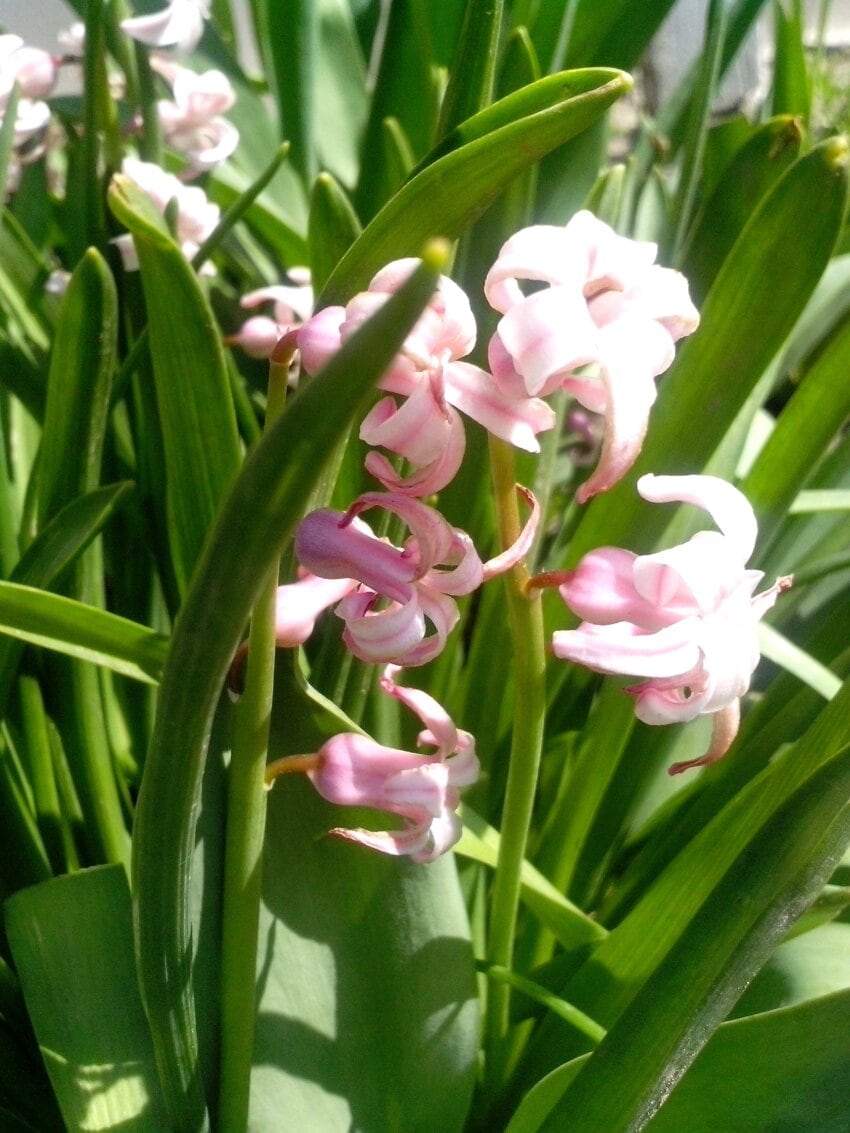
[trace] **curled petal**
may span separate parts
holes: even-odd
[[[458,437],[461,441],[461,455],[463,450],[463,426],[456,412],[447,406],[442,396],[441,384],[426,380],[399,407],[394,398],[388,397],[378,402],[361,424],[359,437],[370,445],[383,447],[403,456],[413,464],[419,466],[433,462],[439,458],[447,447],[458,448]]]
[[[536,225],[522,229],[506,241],[485,280],[484,289],[487,300],[495,310],[505,313],[526,298],[517,281],[530,280],[555,284],[571,283],[581,291],[588,266],[588,256],[577,257],[578,245],[564,226]]]
[[[530,508],[529,518],[514,543],[504,551],[487,561],[483,566],[483,580],[487,580],[511,568],[528,555],[536,537],[541,517],[540,506],[533,493],[522,485],[517,485],[517,493]]]
[[[582,484],[575,497],[583,504],[598,493],[609,489],[623,477],[639,455],[648,426],[650,409],[656,398],[654,372],[657,356],[656,347],[660,338],[672,349],[669,337],[663,329],[652,323],[637,323],[629,328],[629,336],[607,335],[600,373],[606,401],[602,447],[599,462],[589,478]]]
[[[717,477],[708,475],[662,476],[647,474],[638,479],[637,490],[644,499],[653,502],[681,502],[690,503],[708,512],[720,530],[730,541],[740,562],[745,563],[750,557],[754,549],[757,536],[757,522],[751,505],[744,495],[730,483]]]
[[[734,741],[740,725],[740,701],[736,701],[715,713],[712,718],[712,735],[709,747],[704,755],[696,759],[674,763],[668,769],[668,774],[672,776],[693,768],[708,765],[721,759],[728,751]]]
[[[439,593],[458,596],[470,593],[479,587],[484,580],[484,568],[470,537],[463,531],[455,529],[451,551],[443,560],[456,563],[450,568],[432,568],[421,579],[422,585],[432,588]]]
[[[426,664],[440,654],[444,648],[447,637],[459,620],[457,606],[451,597],[420,587],[418,595],[420,611],[427,617],[434,630],[413,649],[402,657],[397,658],[400,663],[407,667],[413,667]]]
[[[240,307],[251,309],[266,302],[273,302],[275,319],[279,322],[288,324],[305,321],[310,318],[313,304],[313,292],[309,280],[291,285],[284,284],[267,286],[245,294],[240,300]],[[292,279],[299,269],[290,269],[289,275]]]
[[[439,512],[417,500],[398,493],[363,493],[350,507],[346,515],[347,521],[374,507],[378,507],[402,519],[411,532],[414,547],[404,552],[408,563],[414,563],[416,569],[410,578],[422,578],[435,564],[447,562],[455,544],[455,531]]]
[[[461,465],[465,448],[465,435],[461,429],[459,436],[452,433],[452,441],[438,456],[435,460],[405,477],[400,476],[387,458],[376,452],[367,453],[364,463],[365,469],[389,491],[417,497],[427,496],[439,492],[454,478]]]
[[[388,665],[380,681],[382,690],[410,708],[419,718],[430,734],[431,740],[437,747],[437,754],[442,758],[446,758],[456,750],[458,743],[458,731],[448,713],[433,697],[421,690],[398,685],[394,678],[400,667],[395,665]]]
[[[368,663],[381,663],[394,662],[407,665],[412,663],[409,659],[425,637],[426,625],[418,595],[411,589],[406,601],[394,604],[382,610],[373,610],[378,595],[365,590],[350,595],[337,606],[335,613],[346,623],[343,640],[347,648],[359,659]]]

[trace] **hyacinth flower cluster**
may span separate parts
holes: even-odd
[[[656,246],[623,238],[588,212],[580,212],[564,228],[533,226],[508,239],[485,279],[484,294],[501,317],[488,347],[489,372],[466,360],[475,345],[476,327],[468,297],[446,277],[378,384],[382,395],[360,424],[360,438],[372,447],[364,466],[384,489],[359,496],[344,513],[323,508],[304,517],[295,538],[300,578],[278,589],[277,641],[291,647],[307,642],[322,611],[331,607],[344,624],[343,643],[360,661],[412,668],[437,658],[459,618],[455,600],[523,559],[540,523],[537,503],[523,488],[531,514],[518,540],[498,557],[483,563],[466,533],[450,525],[422,496],[440,493],[460,468],[465,450],[464,415],[516,448],[537,452],[539,434],[553,427],[556,417],[546,399],[559,390],[571,395],[588,437],[596,431],[590,415],[599,415],[602,444],[597,464],[576,493],[580,503],[614,486],[635,462],[645,436],[657,378],[672,364],[676,342],[696,328],[699,320],[682,274],[655,264]],[[754,512],[739,490],[713,476],[645,476],[638,481],[639,491],[646,501],[692,503],[708,513],[720,530],[699,532],[683,545],[643,557],[613,546],[592,551],[570,572],[539,575],[528,589],[557,585],[567,606],[583,620],[579,628],[554,633],[553,655],[603,673],[643,679],[629,688],[639,720],[654,725],[711,717],[714,732],[703,757],[670,767],[671,774],[712,762],[725,754],[737,732],[741,702],[759,658],[756,624],[791,580],[780,579],[766,591],[755,593],[762,574],[747,567],[757,535]],[[327,307],[287,334],[308,374],[316,373],[410,274],[417,261],[400,259],[386,266],[345,306]],[[350,762],[362,761],[367,791],[323,789],[315,772],[310,775],[327,799],[393,811],[366,771],[377,748],[371,741],[345,739],[342,746]],[[398,546],[379,536],[360,516],[375,511],[402,521],[409,534]],[[387,850],[386,835],[360,841]],[[447,849],[451,839],[433,842]]]
[[[603,547],[585,555],[574,571],[542,578],[543,585],[557,584],[566,605],[583,620],[578,629],[554,632],[553,654],[605,674],[644,677],[644,681],[625,690],[635,697],[635,715],[650,726],[691,721],[705,714],[712,719],[712,738],[707,751],[700,758],[671,765],[670,775],[714,762],[727,752],[738,730],[741,700],[759,660],[756,624],[792,581],[784,576],[763,592],[753,593],[764,574],[746,567],[755,545],[757,528],[752,508],[742,493],[729,483],[709,475],[671,476],[645,475],[638,480],[638,491],[647,502],[686,502],[707,511],[720,530],[698,532],[683,544],[652,554],[639,555],[617,547]]]
[[[22,167],[39,159],[45,152],[47,144],[47,132],[52,113],[46,101],[55,88],[62,59],[41,49],[27,45],[21,37],[13,34],[0,35],[0,124],[5,119],[15,86],[19,94],[14,122],[12,151],[7,179],[7,191],[12,192],[18,187]]]

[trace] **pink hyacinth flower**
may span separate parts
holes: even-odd
[[[557,657],[577,662],[601,673],[640,676],[647,680],[626,690],[635,696],[635,713],[640,720],[651,725],[690,721],[701,715],[712,715],[714,729],[710,748],[702,758],[670,767],[671,774],[715,761],[725,754],[737,733],[742,698],[760,658],[756,625],[791,580],[780,579],[766,591],[753,594],[763,574],[745,566],[754,548],[757,532],[755,516],[746,498],[733,486],[713,476],[644,476],[638,482],[638,492],[650,502],[688,502],[706,510],[721,530],[699,532],[682,545],[642,557],[618,548],[607,547],[588,553],[559,588],[566,603],[584,621],[576,630],[555,632],[552,646]]]
[[[517,542],[499,556],[483,564],[466,532],[451,526],[435,509],[401,493],[367,493],[358,498],[345,514],[324,508],[310,513],[300,524],[295,537],[295,554],[304,569],[324,579],[356,579],[361,585],[342,600],[334,612],[346,623],[343,639],[348,649],[362,661],[377,663],[393,662],[410,667],[424,664],[438,655],[459,618],[455,597],[471,593],[487,579],[513,566],[529,549],[539,521],[539,510],[532,495],[522,490],[531,508],[531,516]],[[402,519],[411,533],[402,548],[377,538],[369,527],[356,517],[376,507]]]
[[[689,297],[686,279],[680,273],[655,265],[656,245],[623,238],[587,211],[578,212],[564,228],[542,225],[525,228],[507,240],[485,281],[485,295],[502,317],[489,347],[489,361],[495,380],[507,391],[542,397],[564,387],[585,408],[604,415],[604,435],[599,465],[576,494],[580,503],[613,486],[632,465],[642,446],[656,392],[654,379],[669,367],[674,357],[674,343],[697,328],[699,316]],[[525,295],[520,284],[525,281],[548,285]]]
[[[372,453],[366,467],[387,488],[413,495],[430,494],[445,486],[457,470],[463,454],[462,426],[455,409],[470,417],[492,433],[527,451],[539,452],[536,434],[554,426],[554,413],[545,403],[522,392],[519,396],[508,395],[484,370],[462,360],[475,346],[476,326],[468,299],[458,284],[442,276],[434,295],[378,385],[387,394],[408,398],[412,404],[401,404],[389,397],[364,421],[363,439],[406,458],[415,468],[408,478],[396,473],[386,458]],[[409,258],[391,262],[374,277],[367,290],[356,295],[346,306],[325,308],[298,332],[303,368],[312,375],[322,368],[338,349],[404,283],[419,262]]]
[[[243,309],[251,310],[268,303],[273,304],[272,315],[256,315],[246,320],[237,333],[224,340],[227,344],[240,346],[249,356],[257,358],[268,358],[279,340],[286,331],[301,324],[310,317],[314,300],[309,268],[293,267],[287,273],[291,283],[266,286],[248,293],[241,298],[240,305]]]
[[[210,169],[231,155],[238,145],[239,133],[234,125],[221,116],[235,104],[235,94],[229,79],[219,70],[208,70],[200,74],[166,59],[152,60],[152,67],[165,78],[172,88],[173,99],[157,102],[158,117],[165,141],[172,148],[187,158],[193,171],[199,172]]]
[[[324,799],[338,805],[366,807],[398,816],[404,822],[400,830],[378,831],[363,829],[334,828],[331,833],[389,855],[408,856],[420,864],[432,861],[452,847],[460,838],[462,826],[456,812],[459,801],[458,788],[475,783],[480,772],[472,735],[458,729],[445,711],[431,696],[419,690],[400,687],[394,682],[395,667],[389,666],[381,682],[382,689],[415,712],[425,726],[417,741],[435,749],[431,754],[423,755],[381,745],[368,737],[352,733],[337,734],[317,752],[317,765],[306,773]]]

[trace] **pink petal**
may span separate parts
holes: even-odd
[[[395,604],[382,610],[373,611],[372,607],[378,596],[366,590],[345,597],[334,612],[346,623],[343,640],[347,648],[359,659],[368,663],[398,662],[406,665],[411,664],[409,658],[425,638],[426,625],[418,594],[413,590],[405,603]]]
[[[629,623],[617,623],[601,626],[584,623],[576,630],[554,632],[553,637],[553,651],[556,657],[576,662],[602,673],[667,678],[690,672],[699,660],[699,649],[694,639],[697,628],[696,619],[685,619],[652,633],[641,632]]]
[[[644,499],[653,502],[684,502],[693,504],[708,512],[721,531],[730,541],[735,553],[742,565],[749,559],[754,549],[757,536],[757,525],[753,509],[744,495],[731,484],[717,477],[705,475],[671,476],[659,476],[648,474],[638,479],[637,490]]]
[[[668,774],[672,776],[696,767],[708,765],[717,761],[727,753],[737,734],[740,722],[740,703],[736,701],[713,715],[712,721],[713,725],[712,736],[708,751],[698,759],[674,763],[668,769]]]
[[[122,20],[121,29],[138,41],[154,47],[164,47],[173,46],[185,54],[193,51],[202,37],[204,16],[208,14],[208,5],[201,0],[175,0],[159,13]]]
[[[349,508],[345,518],[350,520],[375,506],[400,517],[410,530],[415,545],[412,555],[410,550],[404,551],[407,563],[415,568],[411,574],[411,578],[422,578],[435,564],[447,562],[455,543],[455,531],[439,512],[417,500],[398,493],[369,492],[361,495]]]
[[[338,350],[341,344],[341,328],[345,318],[345,309],[340,306],[329,306],[314,315],[298,330],[298,345],[304,370],[311,375],[317,374]]]
[[[588,266],[588,256],[580,257],[577,242],[566,228],[547,225],[536,225],[522,229],[506,241],[485,280],[484,289],[487,300],[494,309],[504,313],[526,299],[516,280],[544,281],[554,285],[568,283],[581,291]]]
[[[411,594],[410,584],[416,576],[416,563],[398,549],[377,539],[365,526],[351,523],[351,516],[327,509],[319,509],[309,514],[300,524],[295,534],[295,553],[300,564],[311,573],[323,578],[356,578],[371,590],[402,603],[409,602]]]
[[[306,641],[312,634],[317,617],[326,609],[339,601],[359,585],[354,579],[323,579],[309,574],[296,582],[278,587],[276,598],[276,642],[278,646],[293,647]]]
[[[509,309],[498,324],[498,336],[511,357],[516,370],[523,377],[528,395],[534,396],[541,392],[551,379],[597,359],[599,351],[597,328],[591,317],[581,291],[575,287],[554,286],[531,295]]]
[[[398,685],[393,678],[398,671],[398,666],[388,666],[380,682],[383,691],[403,703],[417,715],[431,735],[441,758],[446,758],[457,749],[458,742],[458,732],[451,718],[446,711],[433,697],[421,690]]]
[[[675,618],[638,592],[633,582],[633,569],[637,556],[632,552],[612,546],[591,551],[583,557],[576,568],[559,588],[561,596],[572,611],[585,621],[601,625],[609,625],[620,622],[629,622],[645,630],[657,630],[671,623]]]
[[[553,427],[556,419],[553,410],[541,400],[524,396],[518,399],[505,395],[491,376],[476,366],[463,362],[455,362],[448,365],[445,372],[445,390],[447,400],[466,415],[480,424],[492,434],[526,451],[539,452],[540,448],[535,435]]]

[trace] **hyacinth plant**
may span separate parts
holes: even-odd
[[[812,120],[800,3],[774,4],[774,59],[764,106],[752,118],[713,119],[714,92],[765,3],[712,0],[700,55],[673,97],[625,138],[612,114],[671,2],[346,0],[140,3],[73,0],[80,19],[52,50],[0,35],[0,358],[0,665],[4,931],[0,956],[0,1113],[9,1130],[393,1132],[834,1129],[850,1127],[848,807],[850,794],[849,571],[850,256],[846,253],[847,142]]]

